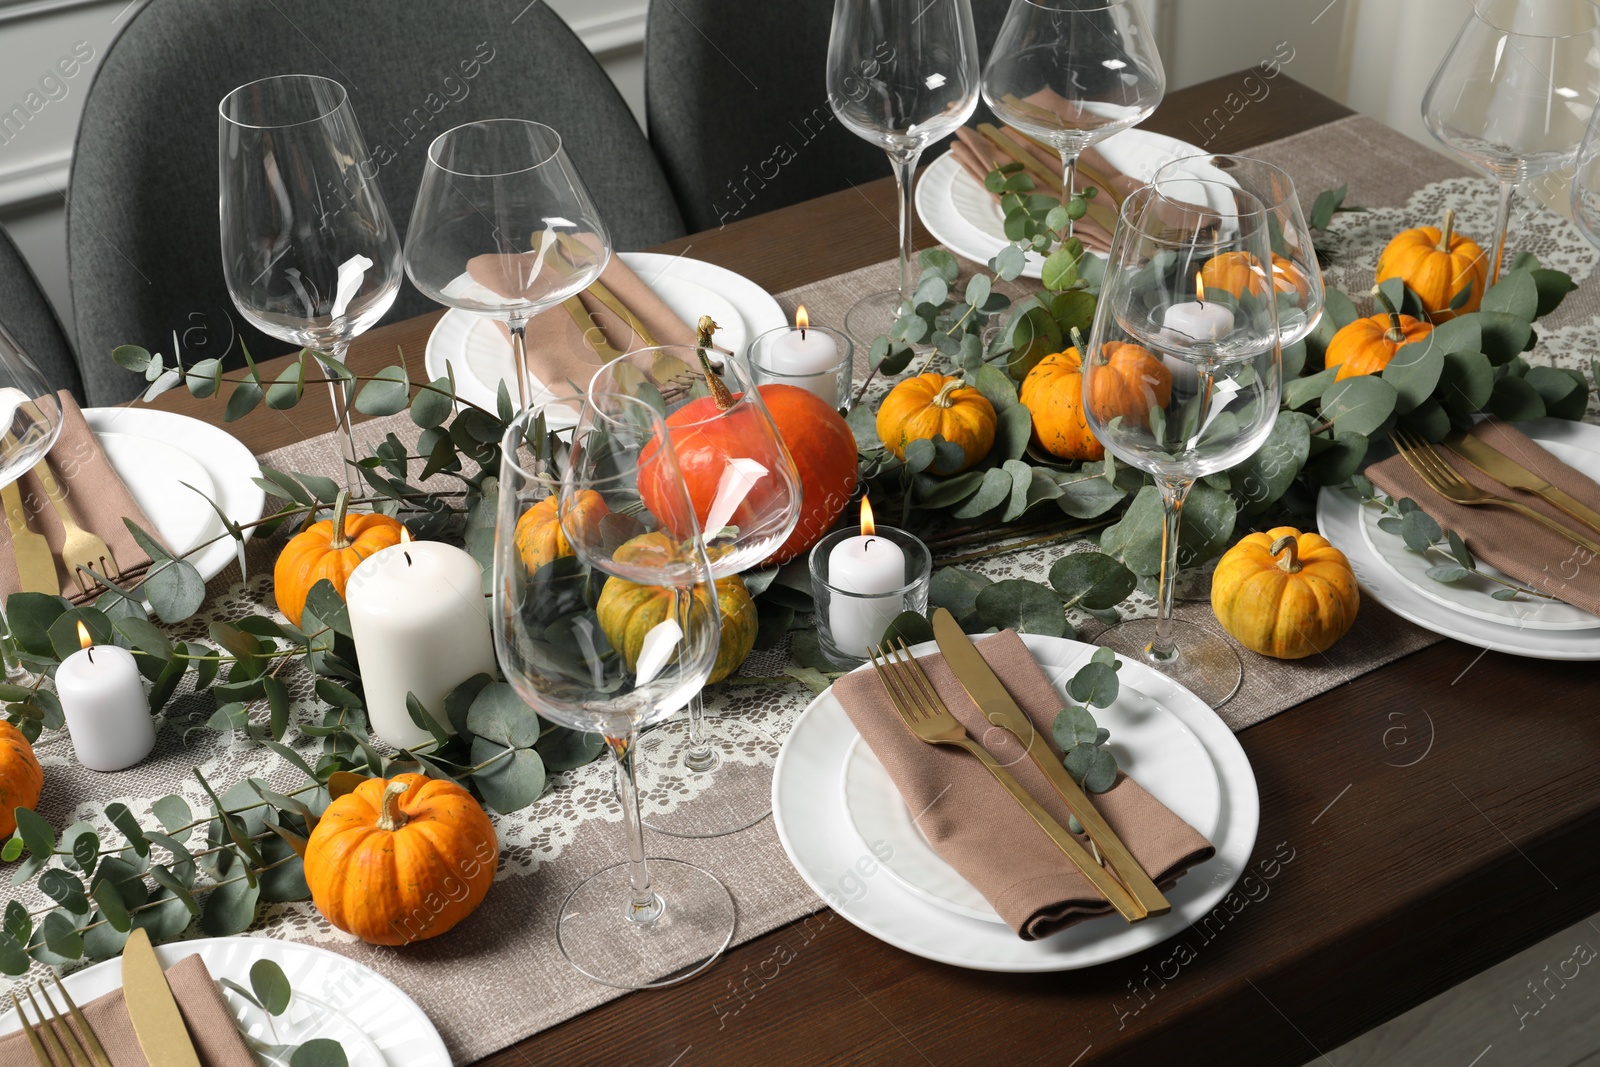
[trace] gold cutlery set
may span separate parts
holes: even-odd
[[[893,705],[911,732],[925,744],[957,746],[979,760],[1016,802],[1125,920],[1131,923],[1167,913],[1172,906],[1097,811],[949,612],[941,607],[933,616],[934,633],[947,665],[989,722],[1011,733],[1050,782],[1084,831],[1094,855],[1071,833],[1059,824],[952,714],[902,640],[896,648],[873,648],[869,657]]]
[[[84,569],[111,580],[120,578],[122,573],[112,550],[102,538],[83,529],[75,520],[67,503],[67,495],[55,475],[47,457],[33,468],[63,528],[64,538],[60,559],[81,594],[88,597],[96,585],[82,573]],[[55,558],[44,535],[31,529],[17,483],[13,482],[0,489],[0,503],[4,508],[22,591],[60,594]]]

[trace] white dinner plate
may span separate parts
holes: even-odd
[[[1167,896],[1174,908],[1170,914],[1131,926],[1115,915],[1085,921],[1041,941],[1025,942],[1004,925],[960,914],[907,887],[858,836],[839,784],[859,734],[830,690],[818,696],[797,720],[780,753],[773,777],[773,820],[788,857],[804,880],[846,919],[881,940],[919,956],[957,966],[990,971],[1036,972],[1078,969],[1121,958],[1173,936],[1216,906],[1246,869],[1261,815],[1255,778],[1240,744],[1211,708],[1176,683],[1143,665],[1124,659],[1120,679],[1168,714],[1204,748],[1219,784],[1219,811],[1211,837],[1217,856],[1189,871]],[[1024,634],[1023,641],[1051,677],[1066,680],[1094,653],[1094,645]],[[1173,795],[1167,784],[1141,778],[1141,783],[1163,799]],[[915,655],[937,650],[932,642],[913,648]]]
[[[1004,216],[997,201],[946,152],[926,168],[918,182],[915,197],[918,216],[931,234],[944,246],[973,261],[985,263],[1010,243],[1004,234]],[[1124,131],[1096,145],[1109,164],[1124,174],[1141,182],[1150,180],[1161,166],[1175,159],[1202,153],[1204,149],[1171,137],[1135,128]],[[1023,276],[1039,279],[1044,258],[1030,251],[1027,255]],[[1197,176],[1214,177],[1213,168],[1196,160]]]
[[[224,535],[187,559],[207,582],[237,558],[237,547],[206,500],[180,483],[196,484],[197,467],[209,485],[200,485],[231,520],[244,525],[262,517],[266,493],[251,480],[261,475],[258,461],[242,443],[222,429],[184,415],[149,408],[131,407],[84,408],[85,420],[106,449],[108,458],[160,535],[175,552],[183,552],[202,541]]]
[[[710,315],[721,327],[714,339],[719,346],[736,353],[743,353],[750,340],[762,332],[785,325],[787,321],[777,301],[752,281],[726,269],[703,261],[655,253],[618,253],[618,257],[631,269],[686,323],[694,324],[701,315]],[[514,384],[511,345],[490,318],[453,308],[445,314],[429,336],[424,361],[430,379],[447,376],[446,363],[454,370],[457,394],[464,400],[494,410],[501,380]],[[558,305],[543,314],[566,315],[566,311]]]
[[[1126,683],[1111,708],[1094,708],[1095,719],[1112,734],[1107,744],[1117,757],[1119,767],[1161,802],[1208,839],[1215,833],[1221,817],[1221,793],[1215,767],[1200,740],[1176,716]],[[884,767],[862,738],[856,739],[847,757],[842,780],[845,807],[862,842],[878,855],[886,871],[912,892],[955,913],[994,923],[1004,922],[984,897],[932,848]],[[1058,689],[1071,677],[1057,674]]]
[[[262,1067],[276,1067],[282,1062],[263,1053],[262,1045],[299,1044],[318,1038],[337,1040],[344,1048],[350,1067],[450,1067],[450,1059],[442,1040],[424,1012],[398,987],[368,968],[335,953],[311,946],[269,938],[217,937],[158,946],[155,951],[165,968],[192,954],[201,956]],[[262,958],[277,962],[287,977],[294,996],[286,1013],[271,1019],[223,983],[224,978],[248,990],[250,965]],[[106,960],[68,975],[61,981],[79,1005],[121,987],[121,958]],[[0,1033],[14,1032],[19,1024],[14,1011],[0,1017]]]
[[[1427,596],[1376,554],[1363,532],[1363,506],[1352,490],[1323,487],[1318,498],[1317,521],[1319,532],[1346,555],[1362,588],[1373,599],[1397,615],[1434,632],[1481,648],[1535,658],[1559,660],[1600,660],[1600,629],[1536,629],[1522,624],[1519,619],[1495,620],[1466,614],[1432,596]],[[1578,450],[1600,456],[1600,427],[1567,420],[1545,418],[1517,424],[1531,439],[1559,454],[1567,463]],[[1495,603],[1485,594],[1483,600]],[[1531,611],[1534,605],[1521,605]]]

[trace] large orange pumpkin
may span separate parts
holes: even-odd
[[[477,801],[458,784],[404,773],[389,781],[372,778],[330,803],[311,834],[305,850],[304,873],[316,908],[336,927],[372,944],[401,945],[446,933],[477,908],[489,890],[498,868],[498,846],[493,824]]]
[[[342,598],[350,575],[363,560],[382,549],[399,543],[404,526],[397,519],[379,514],[347,514],[348,492],[342,490],[337,498],[332,519],[319,521],[289,540],[277,559],[274,572],[274,590],[279,609],[292,625],[299,626],[309,590],[321,579],[329,580]]]
[[[15,811],[19,807],[34,809],[41,795],[43,776],[41,767],[30,744],[24,735],[11,723],[0,719],[0,838],[9,837],[16,829]]]
[[[991,402],[978,390],[966,384],[962,379],[929,372],[899,382],[882,401],[876,416],[876,431],[884,446],[899,459],[904,459],[906,446],[913,441],[939,437],[962,448],[963,460],[958,466],[932,469],[935,474],[948,475],[967,469],[984,458],[994,444],[998,417]]]
[[[532,573],[557,558],[571,555],[573,550],[562,528],[558,512],[558,497],[551,496],[538,501],[519,518],[514,531],[514,542],[525,567]],[[608,512],[604,497],[595,490],[583,489],[576,493],[569,508],[576,514],[568,520],[584,527],[596,522]]]
[[[1399,313],[1382,293],[1375,289],[1374,294],[1384,309],[1382,313],[1353,321],[1337,331],[1331,340],[1325,354],[1325,365],[1330,368],[1338,368],[1335,380],[1382,372],[1401,346],[1426,337],[1433,328],[1430,323]]]
[[[1288,526],[1249,534],[1222,556],[1213,574],[1211,599],[1214,613],[1225,630],[1248,649],[1272,658],[1297,659],[1325,651],[1353,627],[1359,608],[1359,589],[1345,554],[1316,533],[1303,533]]]
[[[1200,272],[1204,287],[1227,291],[1238,299],[1247,292],[1259,296],[1265,289],[1257,258],[1252,253],[1235,251],[1220,254],[1207,261]],[[1301,301],[1309,296],[1309,281],[1295,264],[1284,256],[1272,254],[1272,271],[1274,290],[1279,293],[1296,293]]]
[[[1380,255],[1376,275],[1378,283],[1398,276],[1416,294],[1434,323],[1479,310],[1488,281],[1489,257],[1479,245],[1459,233],[1453,233],[1454,210],[1446,209],[1440,228],[1428,226],[1405,230],[1391,240]],[[1449,306],[1465,290],[1467,295],[1456,309]]]

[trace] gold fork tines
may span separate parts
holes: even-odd
[[[110,1060],[90,1025],[57,978],[52,974],[57,989],[67,1005],[70,1021],[59,1012],[48,990],[42,982],[27,987],[25,993],[37,1019],[36,1023],[30,1021],[14,991],[11,998],[35,1056],[42,1067],[111,1067]],[[43,996],[48,1015],[40,1006],[36,992]]]
[[[1428,487],[1450,501],[1465,506],[1497,506],[1510,510],[1539,523],[1571,542],[1595,554],[1600,554],[1600,542],[1584,536],[1545,515],[1518,502],[1484,490],[1463,478],[1428,442],[1402,428],[1396,428],[1391,435],[1400,455]]]
[[[911,732],[924,743],[960,747],[977,759],[1123,918],[1132,923],[1149,917],[1150,912],[1084,850],[1083,846],[1055,820],[991,754],[968,735],[964,726],[954,717],[903,640],[894,648],[869,647],[869,658],[894,707]]]
[[[52,970],[50,978],[67,1007],[72,1020],[76,1023],[86,1046],[86,1052],[94,1059],[94,1067],[111,1067],[110,1059],[88,1021],[74,1001],[56,974]],[[49,999],[48,992],[45,999]]]

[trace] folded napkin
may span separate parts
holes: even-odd
[[[1112,913],[1112,907],[977,760],[956,747],[927,745],[916,738],[897,714],[874,671],[858,671],[836,681],[833,691],[861,734],[885,767],[933,848],[984,895],[1003,920],[1026,941],[1046,937],[1078,922]],[[1092,803],[1156,883],[1166,890],[1191,867],[1210,858],[1215,850],[1205,838],[1124,774],[1109,791],[1091,796]],[[1063,827],[1071,814],[1050,783],[1012,735],[989,724],[938,654],[918,659],[950,711]],[[1048,743],[1056,714],[1066,703],[1013,630],[978,641],[979,651]]]
[[[1448,501],[1428,487],[1399,454],[1366,468],[1372,483],[1395,500],[1410,497],[1445,529],[1458,533],[1474,556],[1530,587],[1547,593],[1583,610],[1600,615],[1600,572],[1591,553],[1532,520],[1502,507],[1468,507]],[[1600,485],[1564,463],[1509,424],[1494,418],[1475,425],[1471,433],[1587,506],[1600,511]],[[1508,488],[1481,472],[1440,444],[1434,450],[1466,480],[1481,488],[1516,501],[1595,541],[1600,536],[1533,493]]]
[[[598,368],[616,355],[602,355],[596,348],[608,343],[617,355],[644,346],[646,341],[588,290],[578,295],[593,325],[582,327],[562,304],[551,308],[529,321],[525,336],[528,365],[536,379],[557,395],[569,392],[568,383],[582,390]],[[694,345],[697,332],[678,317],[620,257],[612,256],[599,280],[639,320],[656,344]],[[481,283],[496,288],[489,265],[478,263],[494,257],[479,256],[468,263],[468,272]],[[509,344],[511,338],[504,322],[495,322]]]
[[[187,956],[166,971],[166,977],[203,1067],[254,1067],[255,1062],[235,1024],[233,1017],[199,955]],[[142,1052],[125,1007],[123,993],[120,988],[79,1006],[114,1067],[166,1067],[149,1063]],[[20,1031],[0,1037],[0,1067],[39,1067],[26,1035]],[[38,1019],[24,995],[19,994],[31,1021]],[[57,1010],[65,1016],[65,1006],[52,989]]]
[[[133,539],[122,520],[126,517],[153,534],[154,528],[106,456],[71,395],[65,389],[59,393],[62,423],[58,439],[47,458],[66,497],[66,507],[79,526],[105,540],[121,569],[122,580],[111,579],[121,586],[137,581],[149,567],[151,560]],[[65,538],[62,524],[35,472],[29,471],[17,483],[28,528],[45,536],[55,557],[61,594],[80,604],[91,601],[95,596],[84,597],[59,558]],[[8,522],[0,522],[0,596],[7,596],[22,589]]]
[[[1103,253],[1108,252],[1116,216],[1116,206],[1126,194],[1141,184],[1114,169],[1101,154],[1089,147],[1079,157],[1079,188],[1092,184],[1110,195],[1102,213],[1094,210],[1074,223],[1073,234],[1081,240],[1087,249]],[[1012,161],[1013,157],[972,127],[960,127],[949,153],[981,186],[987,174],[998,165]],[[1060,180],[1064,173],[1059,154],[1038,144],[1027,135],[1009,126],[1002,126],[1002,132]],[[1060,195],[1059,183],[1055,188],[1039,188],[1039,192]]]

